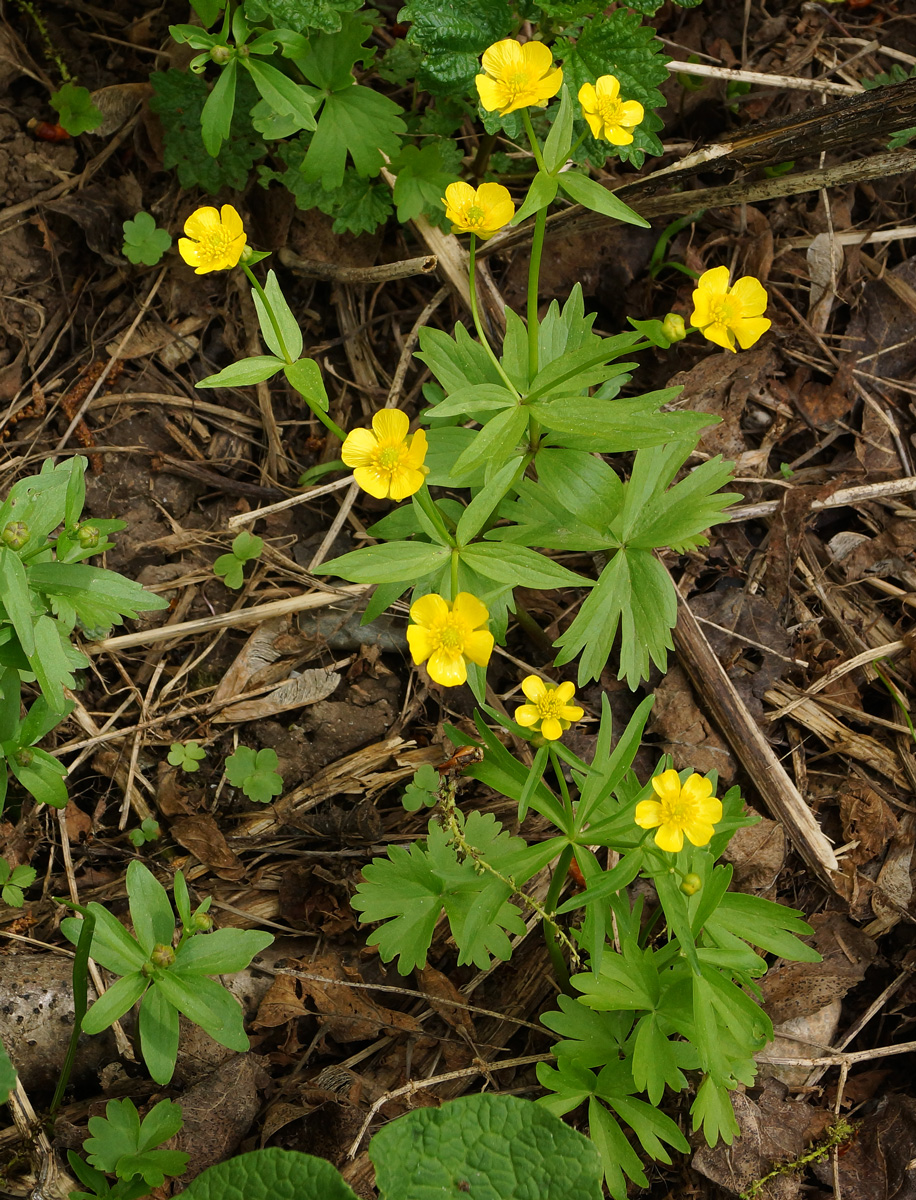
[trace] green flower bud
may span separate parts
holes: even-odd
[[[213,918],[207,913],[201,912],[193,915],[191,921],[191,927],[197,931],[208,932],[213,928]]]
[[[11,521],[4,528],[0,537],[9,548],[15,551],[20,550],[28,541],[31,536],[29,526],[23,521]]]
[[[672,313],[668,313],[662,323],[662,331],[664,335],[672,343],[678,342],[682,340],[687,336],[684,318],[678,314]]]
[[[140,972],[146,978],[150,978],[153,974],[155,969],[151,961],[146,961],[141,965]]]
[[[250,54],[250,47],[244,44],[237,48],[237,52],[240,57],[248,57]]]
[[[24,767],[28,767],[32,763],[34,756],[32,750],[27,747],[22,747],[15,753],[16,760],[19,766]]]
[[[99,544],[100,538],[100,534],[98,528],[88,523],[82,523],[77,530],[77,538],[81,548],[86,549],[94,548]]]
[[[703,885],[700,876],[694,873],[686,874],[681,883],[680,890],[686,895],[691,896],[700,891]]]
[[[251,246],[246,243],[246,245],[242,249],[239,259],[239,263],[245,263],[249,261],[254,252]]]
[[[150,962],[156,967],[168,968],[175,962],[175,953],[172,947],[164,944],[157,944],[154,948],[150,957]]]
[[[209,56],[214,63],[221,65],[228,63],[232,56],[232,52],[228,46],[222,45],[218,45],[211,48],[209,52]]]

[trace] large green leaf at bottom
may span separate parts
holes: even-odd
[[[464,1196],[478,1200],[601,1200],[601,1169],[598,1153],[589,1141],[543,1107],[517,1097],[479,1094],[450,1101],[438,1109],[418,1109],[384,1126],[373,1139],[369,1152],[376,1169],[376,1180],[383,1200],[431,1200]]]
[[[271,1148],[237,1156],[204,1170],[181,1193],[187,1200],[313,1200],[357,1200],[355,1194],[328,1161],[295,1151]]]

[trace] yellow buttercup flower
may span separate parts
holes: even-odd
[[[209,206],[199,208],[185,221],[184,230],[187,237],[178,239],[179,252],[184,261],[195,268],[195,273],[202,274],[212,271],[235,268],[246,246],[246,237],[241,217],[233,206],[226,204],[219,210]]]
[[[605,75],[598,78],[594,85],[588,82],[584,83],[578,93],[578,98],[593,137],[608,141],[618,146],[631,144],[634,139],[630,130],[640,124],[644,117],[644,109],[641,103],[634,101],[624,101],[620,99],[620,82],[612,75]]]
[[[482,55],[483,74],[477,75],[475,80],[481,103],[487,111],[498,111],[500,116],[531,106],[541,106],[558,93],[562,84],[562,70],[554,67],[551,51],[542,42],[530,41],[523,45],[513,39],[506,39],[491,45]]]
[[[759,280],[751,276],[741,277],[730,288],[728,267],[721,266],[702,273],[692,297],[694,308],[690,318],[692,325],[700,329],[706,339],[734,353],[736,338],[742,349],[750,348],[771,326],[771,321],[762,315],[766,310],[768,299],[766,291]]]
[[[572,722],[580,720],[585,713],[581,707],[569,703],[574,694],[574,683],[564,682],[557,686],[548,685],[536,675],[529,675],[522,682],[522,691],[530,702],[517,708],[514,715],[516,722],[526,728],[533,728],[540,724],[540,733],[548,742],[559,739]]]
[[[714,833],[714,825],[721,820],[723,811],[721,801],[712,795],[713,787],[710,781],[694,772],[682,785],[678,773],[672,768],[652,778],[651,784],[659,800],[643,800],[636,805],[635,823],[644,829],[658,828],[654,840],[662,851],[677,853],[683,848],[684,836],[695,846],[707,845]]]
[[[443,202],[446,206],[446,218],[452,222],[452,233],[474,233],[482,240],[487,240],[512,220],[516,208],[507,187],[496,183],[485,183],[476,189],[464,182],[454,182],[447,187]]]
[[[427,450],[426,432],[418,430],[408,439],[409,419],[405,413],[397,409],[383,409],[373,414],[371,430],[360,428],[348,433],[341,450],[341,458],[347,466],[354,468],[354,479],[362,489],[378,499],[390,498],[399,501],[416,493],[423,484],[428,469],[423,465]]]
[[[437,594],[428,594],[413,602],[410,611],[412,623],[405,632],[414,663],[419,664],[428,660],[427,672],[435,682],[445,686],[456,686],[467,682],[467,661],[482,666],[487,666],[494,646],[494,636],[484,627],[490,618],[485,605],[469,592],[459,592],[452,604]]]

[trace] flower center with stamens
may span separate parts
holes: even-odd
[[[536,706],[542,720],[550,718],[560,719],[561,715],[561,710],[564,706],[557,694],[557,689],[549,691],[536,702]]]
[[[433,632],[438,641],[438,648],[452,654],[462,653],[467,631],[464,622],[456,619],[454,614],[450,614],[441,626]]]
[[[514,99],[523,92],[530,88],[531,84],[528,71],[521,71],[510,76],[504,80],[504,85],[512,98]]]
[[[720,296],[710,301],[709,308],[709,312],[712,323],[722,324],[728,326],[737,316],[733,302],[728,296]]]
[[[621,125],[621,116],[622,102],[618,99],[607,97],[599,97],[597,101],[597,107],[598,113],[603,123],[607,126]]]
[[[477,205],[472,205],[467,208],[465,216],[467,224],[479,226],[483,224],[484,219],[486,215],[484,209]]]
[[[402,459],[406,456],[407,448],[402,444],[399,445],[386,447],[378,451],[376,460],[379,467],[385,470],[393,471],[398,467]]]

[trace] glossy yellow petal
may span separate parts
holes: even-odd
[[[759,317],[765,312],[768,302],[767,292],[759,280],[752,276],[744,276],[736,281],[731,290],[731,295],[739,302],[742,317]]]
[[[732,352],[736,352],[735,347],[735,338],[728,326],[721,322],[713,322],[702,329],[704,337],[723,348]]]
[[[710,797],[697,805],[694,812],[694,816],[695,820],[707,824],[714,825],[721,821],[723,813],[723,809],[721,801],[715,797]]]
[[[355,482],[367,493],[378,499],[388,498],[390,485],[390,473],[380,471],[376,466],[361,466],[355,468],[353,473]]]
[[[533,674],[526,677],[522,682],[521,686],[523,693],[530,702],[537,704],[547,694],[547,688],[543,680],[539,677]]]
[[[468,623],[472,630],[487,623],[489,619],[489,612],[485,605],[476,597],[472,594],[467,592],[459,592],[453,603],[453,612]]]
[[[187,218],[184,225],[184,232],[188,237],[199,241],[205,239],[219,229],[220,223],[220,215],[217,209],[211,206],[205,206],[198,209]]]
[[[432,653],[427,664],[427,669],[430,676],[435,682],[443,686],[459,686],[467,681],[467,671],[465,661],[462,655],[439,648]]]
[[[732,324],[732,329],[742,349],[747,349],[754,345],[771,327],[772,322],[768,318],[760,317],[748,317],[736,320]]]
[[[634,140],[632,134],[623,126],[619,124],[610,124],[606,128],[604,137],[612,144],[620,146],[631,144]]]
[[[575,685],[569,681],[565,681],[558,685],[555,691],[556,700],[560,703],[565,705],[571,700],[575,692]]]
[[[439,595],[435,593],[429,593],[415,600],[410,609],[410,619],[420,625],[428,627],[444,622],[448,617],[450,611],[447,602]]]
[[[603,121],[595,112],[584,110],[583,114],[593,137],[599,140],[602,136],[603,126]]]
[[[543,737],[550,741],[561,739],[563,729],[559,721],[556,717],[548,716],[542,722],[540,731]]]
[[[580,105],[587,107],[592,110],[595,110],[597,98],[595,86],[591,82],[586,82],[581,86],[577,95]]]
[[[389,493],[391,500],[401,501],[413,495],[419,491],[425,481],[425,472],[403,464],[391,473]]]
[[[244,237],[245,232],[243,223],[241,217],[235,208],[229,204],[221,206],[220,215],[221,223],[224,229],[233,240],[240,237]]]
[[[409,444],[408,453],[404,463],[412,469],[417,470],[423,466],[428,448],[428,444],[425,431],[420,429],[413,434]]]
[[[436,642],[428,630],[419,625],[408,625],[406,632],[407,641],[414,664],[419,664],[425,661],[435,649]]]
[[[676,770],[670,768],[659,775],[654,776],[651,781],[653,789],[662,802],[669,804],[676,802],[680,796],[681,788],[679,777]]]
[[[659,848],[666,852],[677,853],[682,849],[684,840],[683,832],[679,826],[672,824],[663,824],[658,828],[654,839]]]
[[[378,448],[378,443],[374,434],[367,429],[361,428],[350,431],[341,447],[341,458],[345,465],[352,467],[363,467],[373,461],[373,457]]]
[[[489,208],[505,202],[512,204],[511,195],[508,189],[500,184],[492,182],[482,183],[476,192],[476,201],[481,207]]]
[[[621,125],[625,126],[634,127],[640,124],[644,118],[644,109],[641,103],[634,101],[626,101],[621,104],[619,118]]]
[[[449,209],[460,209],[465,206],[473,203],[476,195],[475,189],[468,183],[459,181],[449,185],[445,190],[444,201]]]
[[[689,841],[695,846],[703,846],[708,844],[715,832],[713,825],[697,820],[684,824],[683,831]]]
[[[515,711],[514,716],[515,721],[520,725],[526,728],[534,726],[540,719],[540,712],[533,704],[527,704],[518,707]]]
[[[558,711],[558,716],[565,721],[571,724],[580,720],[584,715],[584,708],[574,705],[562,705]]]
[[[524,65],[522,47],[515,39],[505,39],[493,44],[484,51],[481,60],[484,70],[496,78],[511,74],[515,74],[522,70]]]
[[[703,272],[697,284],[699,290],[707,292],[713,295],[726,295],[729,285],[729,269],[723,265]]]
[[[465,639],[463,649],[464,656],[470,661],[480,666],[486,666],[490,659],[494,645],[494,637],[489,631],[479,630],[469,634]]]
[[[524,67],[531,72],[533,78],[538,79],[546,77],[553,67],[553,56],[551,51],[543,42],[535,41],[529,41],[520,48]]]
[[[178,249],[181,257],[187,264],[192,266],[197,267],[201,264],[203,257],[201,253],[201,248],[199,243],[185,238],[179,238],[178,243]],[[199,270],[198,273],[204,273]]]
[[[500,111],[506,104],[511,102],[504,85],[486,75],[476,75],[475,81],[480,101],[484,109],[488,111]]]
[[[406,439],[409,429],[409,418],[402,410],[391,408],[387,408],[377,411],[372,417],[372,427],[381,445],[389,446],[398,444]]]
[[[681,799],[692,804],[700,804],[712,795],[713,787],[712,782],[707,778],[697,773],[692,773],[681,787]]]
[[[559,91],[562,86],[563,78],[563,73],[561,69],[557,68],[544,77],[537,85],[537,91],[540,103],[544,103],[555,96]]]
[[[619,96],[620,90],[619,80],[614,76],[609,74],[601,76],[597,80],[594,89],[598,97],[604,100],[614,100]]]
[[[662,822],[662,805],[657,801],[648,799],[639,802],[636,807],[634,817],[635,823],[644,829],[654,828]]]
[[[697,289],[693,292],[692,297],[694,307],[690,317],[690,324],[701,329],[712,321],[710,302],[710,294]]]

